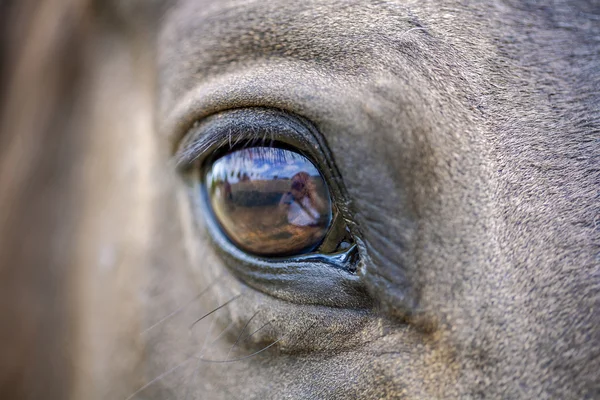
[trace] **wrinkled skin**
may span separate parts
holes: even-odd
[[[600,394],[600,173],[600,42],[600,5],[594,1],[549,2],[543,5],[525,1],[458,2],[452,1],[224,1],[180,0],[167,5],[150,2],[114,6],[94,19],[94,40],[87,53],[85,131],[89,133],[77,154],[81,168],[73,179],[77,191],[70,275],[72,333],[67,351],[72,359],[71,396],[75,399],[109,399],[384,398],[597,398]],[[328,146],[325,157],[338,168],[354,233],[360,243],[361,263],[357,275],[369,301],[351,306],[331,304],[316,287],[327,278],[318,268],[303,274],[299,291],[279,295],[248,285],[226,266],[226,256],[207,234],[205,218],[188,196],[186,185],[173,166],[174,149],[195,121],[220,111],[248,107],[282,109],[311,121]],[[224,304],[194,326],[195,320]]]

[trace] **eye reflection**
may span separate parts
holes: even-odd
[[[291,150],[269,147],[252,147],[235,151],[225,155],[212,163],[206,173],[206,182],[210,203],[217,220],[225,232],[236,245],[247,252],[267,256],[274,256],[298,254],[310,251],[319,245],[327,233],[332,221],[332,205],[327,184],[315,166],[305,157]]]

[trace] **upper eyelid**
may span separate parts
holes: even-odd
[[[179,169],[184,169],[192,164],[202,163],[206,157],[210,156],[214,150],[224,148],[232,148],[239,142],[245,141],[266,143],[270,141],[286,143],[298,147],[301,151],[305,148],[315,149],[320,148],[306,126],[294,117],[282,111],[263,108],[244,108],[231,110],[210,116],[198,122],[188,131],[177,145],[175,153],[175,163]],[[309,158],[322,158],[317,154],[309,154]],[[320,164],[320,160],[315,160]]]
[[[350,210],[351,202],[342,177],[337,167],[324,137],[312,122],[298,115],[279,109],[260,107],[230,109],[209,116],[199,121],[188,132],[184,134],[178,145],[173,158],[176,169],[183,173],[193,168],[198,168],[216,151],[227,147],[229,143],[228,134],[241,140],[256,137],[256,133],[267,129],[268,121],[272,122],[269,129],[273,129],[274,139],[281,143],[289,145],[312,161],[318,168],[328,184],[339,211],[348,218],[351,214]]]
[[[254,70],[250,67],[241,75],[234,73],[215,77],[208,82],[198,86],[188,92],[182,93],[173,98],[165,95],[165,99],[161,99],[160,105],[159,132],[168,139],[174,150],[190,131],[194,129],[198,121],[203,121],[210,118],[214,115],[236,109],[268,107],[272,109],[281,109],[281,104],[288,104],[293,100],[287,97],[278,90],[266,90],[269,81],[263,81],[264,72]],[[251,89],[259,82],[265,94],[259,95]],[[232,84],[233,80],[237,84]]]
[[[344,89],[349,85],[356,85],[355,80],[348,80],[341,76],[332,77],[323,75],[321,71],[308,67],[296,72],[292,75],[283,73],[286,65],[293,66],[296,62],[280,60],[278,66],[251,65],[241,71],[227,72],[209,77],[201,82],[195,80],[191,88],[184,90],[175,90],[181,86],[179,81],[172,81],[166,70],[159,78],[158,110],[159,116],[157,120],[159,134],[167,139],[173,149],[192,128],[196,121],[204,120],[212,115],[236,108],[264,108],[286,110],[296,115],[301,109],[308,119],[312,119],[310,115],[321,115],[324,104],[330,111],[343,109],[345,103],[341,101],[347,94]]]

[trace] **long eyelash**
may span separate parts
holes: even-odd
[[[243,148],[259,146],[270,148],[275,146],[276,140],[276,135],[275,131],[267,129],[257,129],[251,132],[245,131],[242,133],[235,131],[230,127],[225,134],[218,134],[213,132],[204,136],[199,136],[191,135],[189,139],[183,141],[180,145],[179,153],[174,161],[176,166],[185,168],[197,161],[203,155],[207,154],[209,149],[218,149],[227,148],[231,150],[235,148],[243,149]]]

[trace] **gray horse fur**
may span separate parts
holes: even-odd
[[[585,399],[600,398],[600,5],[597,1],[305,0],[180,0],[168,2],[120,2],[96,16],[95,40],[89,51],[86,122],[90,134],[80,155],[78,242],[73,265],[81,266],[76,279],[73,399],[154,399]],[[262,107],[284,110],[311,121],[323,137],[345,192],[349,222],[360,244],[361,262],[358,273],[375,305],[365,309],[324,306],[298,298],[275,297],[251,288],[229,271],[206,229],[204,215],[173,167],[174,150],[198,120],[228,109]],[[217,308],[194,326],[194,321]]]

